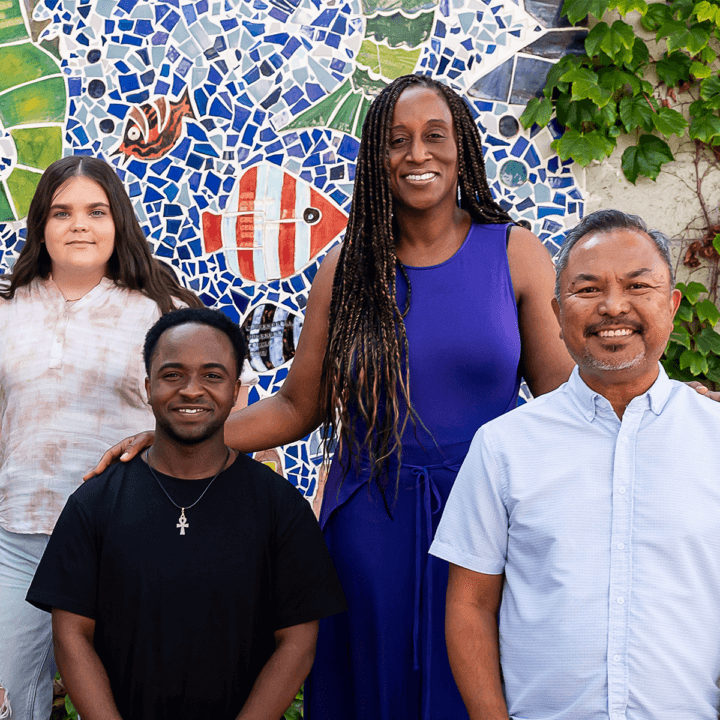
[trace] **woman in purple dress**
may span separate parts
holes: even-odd
[[[306,687],[306,719],[313,720],[454,720],[468,717],[450,671],[443,633],[447,564],[426,554],[440,515],[472,436],[480,425],[515,406],[521,375],[536,395],[554,389],[568,378],[572,366],[550,306],[555,276],[549,254],[533,234],[517,225],[492,198],[485,175],[479,134],[466,103],[445,85],[421,76],[404,76],[386,87],[373,103],[366,118],[357,166],[353,203],[344,243],[328,253],[317,274],[308,302],[301,343],[281,391],[233,415],[226,425],[226,443],[246,453],[296,441],[321,424],[340,441],[326,485],[320,519],[348,600],[349,613],[321,624],[314,669]],[[152,441],[148,433],[120,446],[127,459]]]

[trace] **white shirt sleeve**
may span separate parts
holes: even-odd
[[[506,493],[494,454],[490,448],[484,430],[480,429],[476,434],[450,494],[430,550],[431,554],[472,571],[485,574],[500,574],[504,571],[508,540],[508,515],[504,498]]]

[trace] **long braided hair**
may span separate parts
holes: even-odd
[[[431,88],[445,99],[452,116],[457,140],[460,207],[468,212],[475,223],[513,223],[509,215],[493,200],[486,177],[480,137],[469,109],[460,96],[440,82],[423,76],[407,75],[397,79],[383,89],[371,105],[364,123],[356,170],[352,207],[334,278],[329,316],[330,320],[328,344],[322,368],[321,397],[324,418],[323,430],[326,437],[338,436],[338,455],[348,452],[352,464],[364,456],[370,467],[373,479],[379,487],[387,512],[392,516],[386,494],[389,460],[401,456],[401,438],[409,421],[422,424],[411,405],[408,354],[408,340],[403,318],[410,306],[411,290],[407,272],[396,256],[396,233],[392,213],[393,201],[386,164],[389,132],[397,99],[406,88],[417,85]],[[396,266],[408,283],[407,306],[401,310],[396,302]],[[354,426],[353,415],[359,417],[359,424]]]

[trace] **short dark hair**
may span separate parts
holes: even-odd
[[[578,241],[587,234],[594,232],[607,232],[617,229],[630,229],[647,235],[653,242],[667,266],[669,271],[671,288],[675,287],[675,272],[671,261],[668,237],[658,230],[649,230],[645,222],[639,216],[612,209],[596,211],[588,215],[576,226],[567,233],[565,240],[555,259],[556,278],[555,289],[555,298],[560,301],[561,274],[567,267],[571,250]]]
[[[174,327],[187,324],[195,324],[204,325],[216,328],[225,334],[231,342],[236,363],[237,377],[240,377],[244,360],[247,352],[247,344],[241,328],[220,311],[207,308],[190,307],[172,311],[160,317],[147,333],[143,349],[143,356],[147,375],[150,376],[150,367],[158,341],[164,332]]]

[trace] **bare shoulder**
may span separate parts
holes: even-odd
[[[539,276],[547,281],[548,279],[554,281],[554,270],[550,254],[538,237],[528,230],[515,225],[511,228],[508,246],[508,259],[512,281],[516,294],[516,300],[520,299],[538,285]]]

